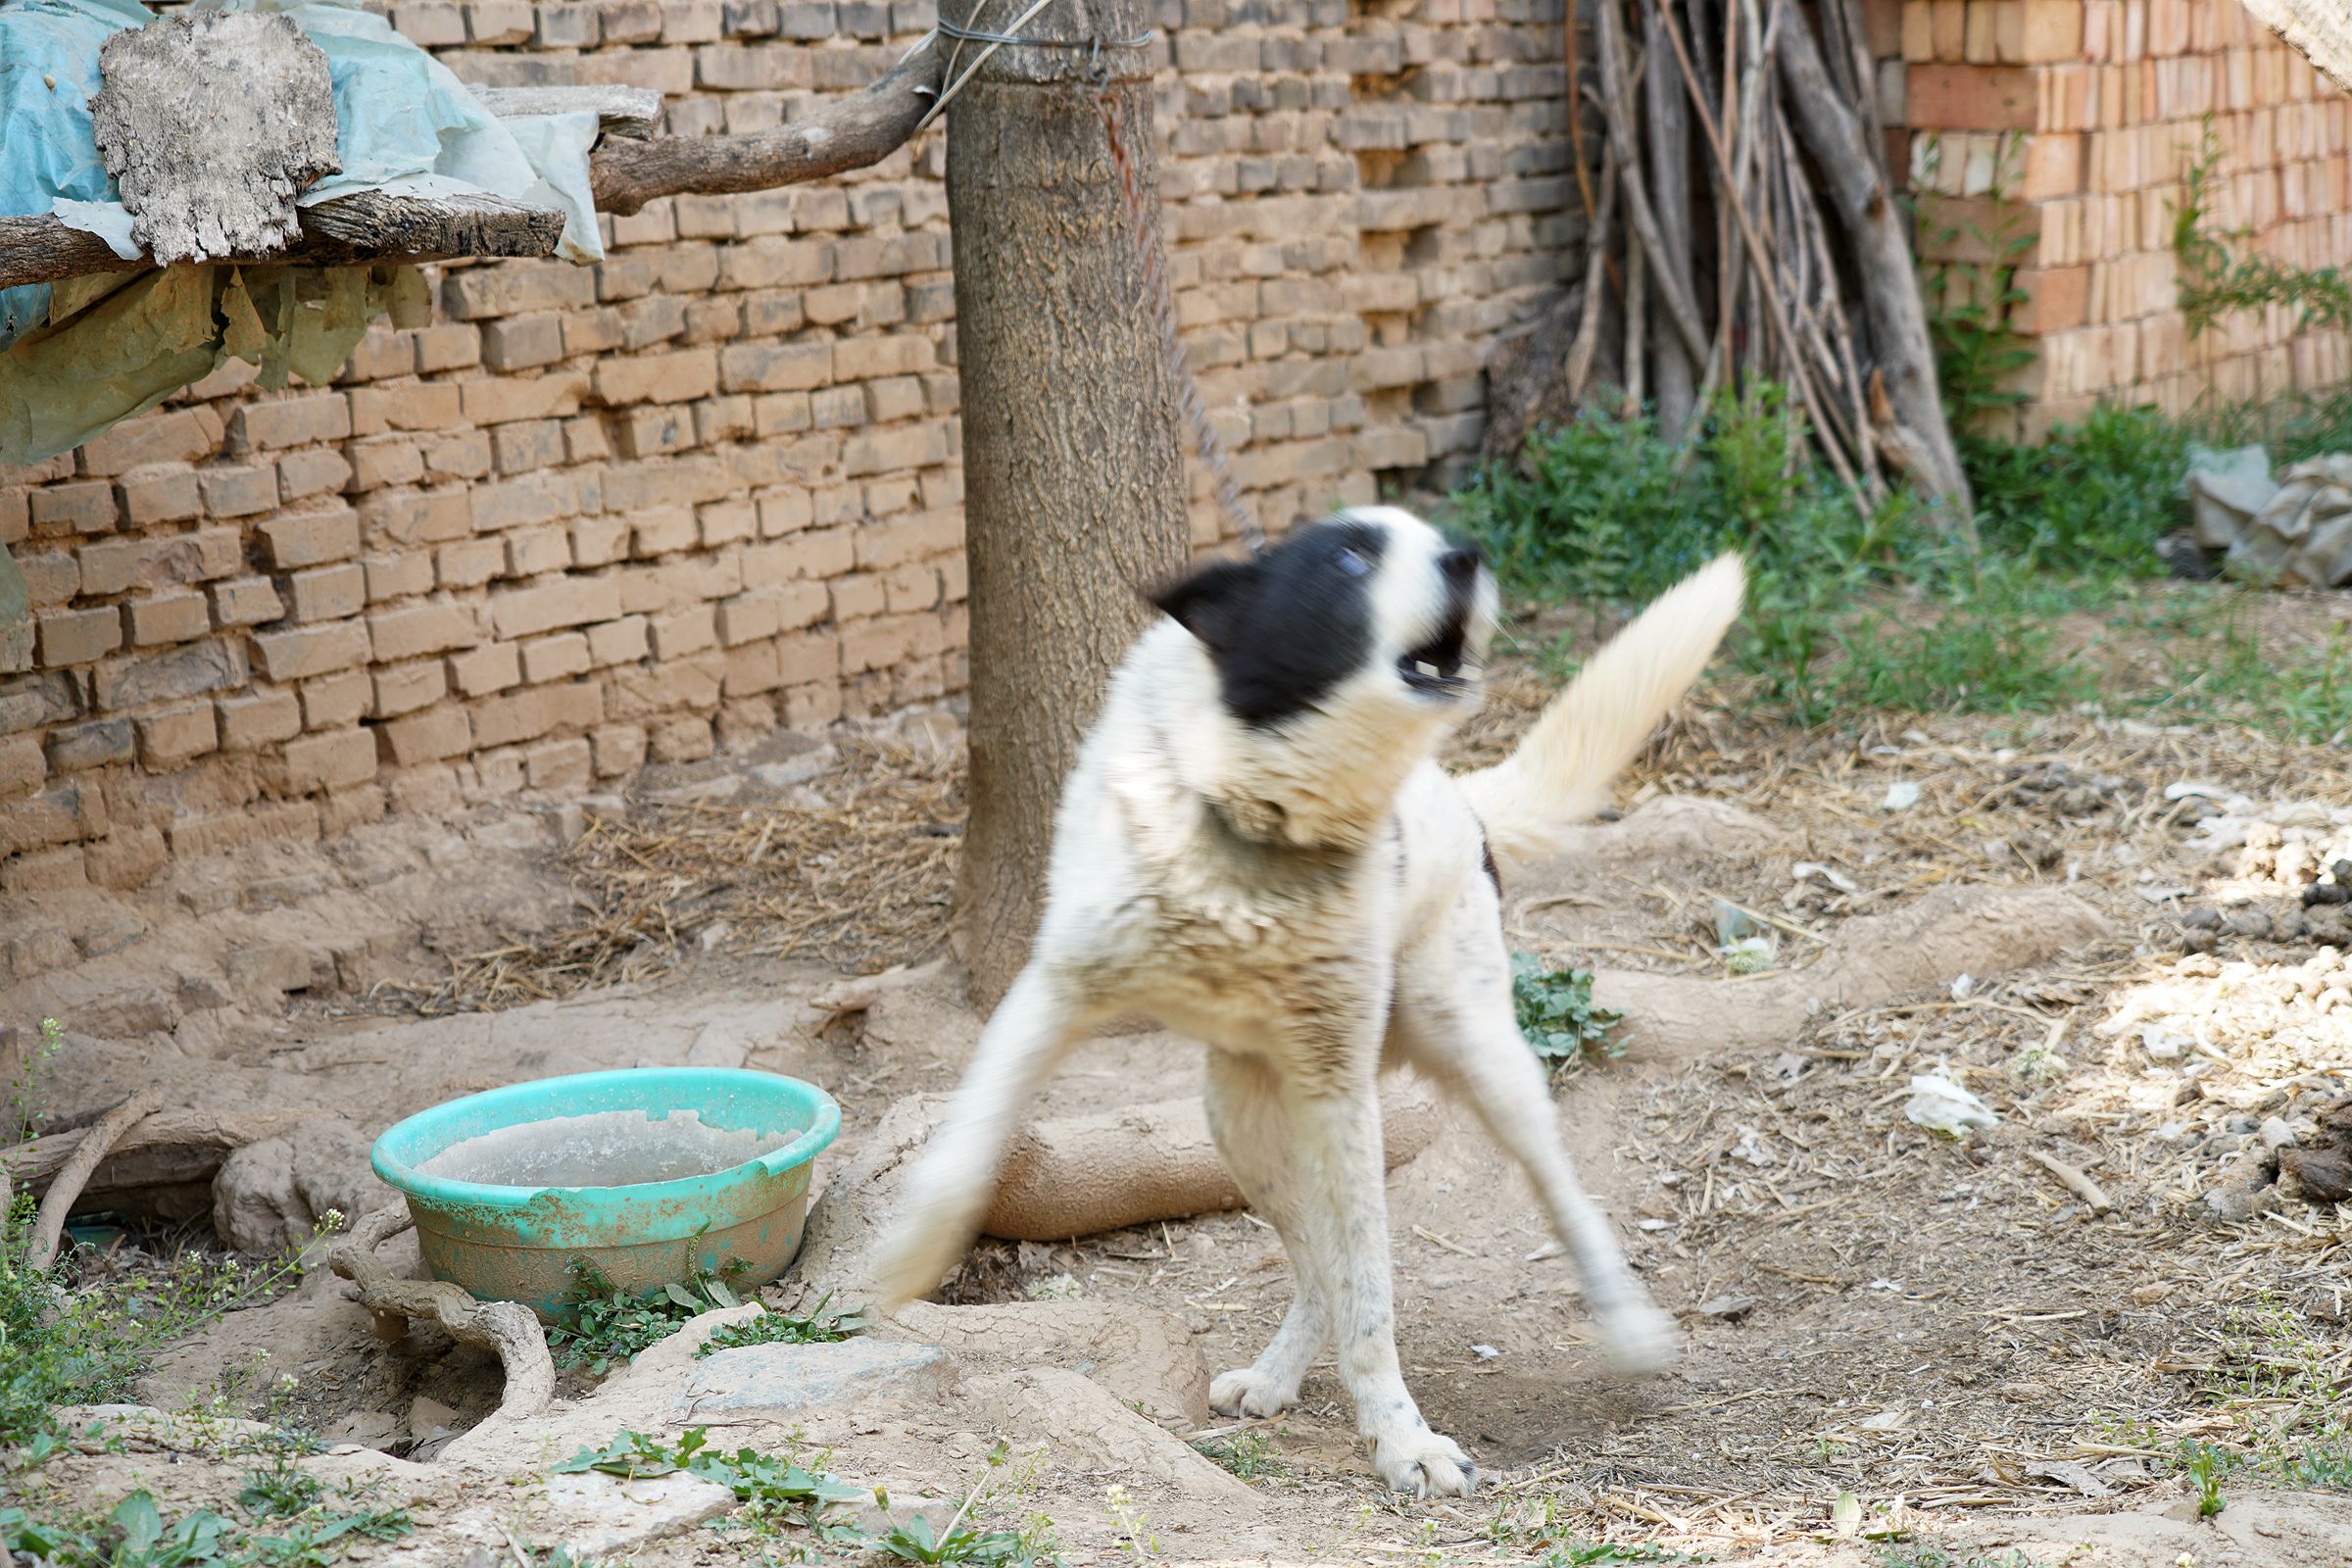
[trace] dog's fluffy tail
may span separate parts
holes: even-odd
[[[1740,556],[1726,553],[1658,598],[1588,662],[1565,692],[1550,705],[1506,760],[1458,780],[1497,854],[1522,860],[1556,851],[1562,832],[1604,807],[1611,784],[1700,673],[1741,607],[1746,579]]]

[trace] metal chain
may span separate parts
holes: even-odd
[[[1194,434],[1198,455],[1211,476],[1216,501],[1227,526],[1252,555],[1263,548],[1264,536],[1246,502],[1221,440],[1211,424],[1179,333],[1176,307],[1158,249],[1152,244],[1152,213],[1123,133],[1123,122],[1111,83],[1098,62],[1095,102],[1102,119],[1142,272],[1147,306],[1161,336],[1170,382]]]

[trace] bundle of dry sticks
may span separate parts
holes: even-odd
[[[1545,384],[1519,401],[1573,407],[1601,399],[1653,408],[1661,434],[1679,441],[1713,393],[1768,380],[1785,384],[1821,453],[1860,502],[1899,476],[1949,502],[1952,518],[1965,519],[1969,499],[1936,386],[1928,323],[1910,249],[1910,221],[1887,169],[1859,0],[1589,0],[1567,31],[1578,191],[1588,219],[1585,275],[1553,319],[1518,347],[1524,374]]]

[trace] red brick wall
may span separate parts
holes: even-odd
[[[372,330],[332,387],[261,394],[240,366],[53,463],[0,475],[0,535],[30,579],[38,636],[22,654],[0,653],[0,900],[73,883],[139,884],[180,856],[326,831],[385,812],[623,779],[647,759],[692,760],[732,736],[891,708],[961,688],[965,622],[950,244],[937,131],[856,177],[769,193],[665,201],[610,223],[606,265],[505,264],[446,269],[430,326]],[[1480,433],[1483,351],[1574,265],[1563,44],[1558,0],[1167,0],[1158,86],[1165,211],[1188,343],[1255,507],[1268,523],[1455,472]],[[623,81],[667,93],[669,134],[755,131],[881,74],[931,21],[928,0],[635,0],[544,4],[396,4],[395,24],[480,83]],[[1196,542],[1215,543],[1217,515],[1195,475]]]
[[[1969,225],[1989,232],[2008,220],[2037,239],[2019,280],[2033,297],[2024,320],[2040,353],[2022,388],[2034,399],[2019,420],[2026,435],[2080,416],[2102,400],[2152,401],[2178,413],[2210,396],[2239,402],[2341,384],[2352,371],[2344,331],[2296,332],[2294,313],[2278,309],[2230,315],[2191,340],[2180,311],[2172,229],[2183,172],[2210,120],[2223,153],[2207,227],[2301,268],[2340,265],[2352,258],[2352,102],[2231,0],[1906,0],[1898,13],[1903,93],[1882,95],[1890,120],[1909,128],[1908,157],[1915,183],[1936,190],[1926,228],[1962,227],[1942,256],[1983,259]]]

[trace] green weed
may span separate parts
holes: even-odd
[[[2041,1559],[2033,1558],[2020,1547],[1998,1555],[1981,1554],[1957,1555],[1934,1543],[1892,1544],[1878,1547],[1882,1568],[2046,1568]]]
[[[1621,1055],[1627,1047],[1613,1037],[1623,1015],[1593,1003],[1592,973],[1579,969],[1552,970],[1531,955],[1516,952],[1512,956],[1512,994],[1517,1022],[1533,1053],[1548,1065],[1555,1066],[1579,1058],[1586,1051],[1595,1049],[1612,1057]]]
[[[322,1484],[282,1464],[277,1470],[250,1475],[239,1501],[245,1520],[198,1507],[170,1522],[154,1496],[144,1489],[127,1494],[102,1519],[62,1523],[36,1519],[21,1508],[0,1509],[0,1554],[24,1553],[61,1568],[328,1568],[361,1543],[399,1540],[414,1528],[406,1510],[362,1507],[344,1510],[338,1504],[366,1501],[360,1493],[346,1490],[330,1494]]]
[[[2232,250],[2230,240],[2242,244],[2249,236],[2243,229],[2217,236],[2205,228],[2215,172],[2225,154],[2209,114],[2204,116],[2201,142],[2184,167],[2182,197],[2173,205],[2173,246],[2179,270],[2178,302],[2185,318],[2189,337],[2194,338],[2226,314],[2280,306],[2297,312],[2296,333],[2352,323],[2352,276],[2337,268],[2299,270],[2259,251]]]
[[[1285,1476],[1288,1468],[1275,1452],[1270,1439],[1261,1432],[1247,1432],[1220,1438],[1197,1440],[1190,1445],[1198,1451],[1242,1481],[1252,1484]]]
[[[828,1310],[829,1296],[806,1316],[797,1316],[770,1309],[746,1322],[727,1325],[710,1335],[695,1352],[698,1359],[724,1349],[770,1344],[806,1345],[842,1342],[871,1325],[862,1309],[835,1312]]]
[[[74,1280],[74,1260],[69,1252],[44,1273],[25,1263],[35,1207],[30,1194],[22,1194],[0,1219],[0,1446],[16,1447],[24,1461],[38,1463],[52,1453],[60,1438],[54,1407],[127,1400],[133,1383],[161,1345],[203,1325],[234,1302],[273,1291],[297,1270],[294,1254],[256,1270],[230,1258],[215,1261],[190,1252],[157,1271],[79,1284]]]
[[[2181,1443],[2179,1469],[2189,1478],[2198,1497],[2198,1518],[2205,1519],[2217,1516],[2228,1507],[2222,1485],[2223,1478],[2236,1465],[2236,1457],[2209,1443],[2188,1440]]]
[[[1922,291],[1931,304],[1929,325],[1944,407],[1955,430],[1976,429],[1986,416],[2026,402],[2026,393],[2016,385],[2018,374],[2035,364],[2038,355],[2018,324],[2018,314],[2031,298],[2017,283],[2018,269],[2034,248],[2038,237],[2027,231],[2023,212],[2008,199],[2020,170],[2026,137],[2004,133],[1998,140],[1989,195],[2005,216],[1990,232],[1972,221],[1958,224],[1938,223],[1942,201],[1936,191],[1942,159],[1941,137],[1931,136],[1926,147],[1927,178],[1920,182],[1915,216],[1923,232],[1922,257],[1949,257],[1963,235],[1990,262],[1930,261],[1923,270]]]
[[[668,1285],[659,1291],[640,1296],[618,1288],[590,1260],[580,1256],[567,1265],[573,1282],[557,1324],[549,1330],[548,1341],[560,1368],[583,1367],[601,1377],[616,1362],[625,1362],[704,1312],[742,1304],[741,1298],[721,1278],[706,1275]]]

